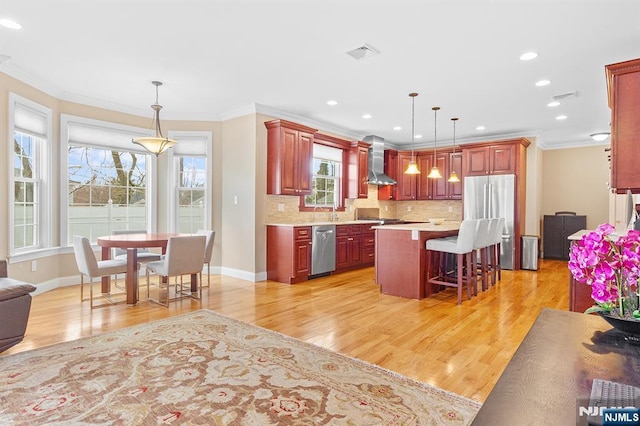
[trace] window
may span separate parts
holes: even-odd
[[[310,195],[305,196],[305,206],[310,207],[337,207],[341,205],[341,191],[342,161],[342,150],[318,144],[314,144],[313,149],[312,178],[312,191]]]
[[[211,229],[210,197],[211,179],[211,170],[207,165],[211,163],[209,157],[211,142],[211,132],[170,132],[170,136],[179,142],[169,150],[169,155],[173,157],[172,163],[173,188],[170,209],[170,222],[173,232],[194,233],[200,229]]]
[[[65,233],[68,244],[74,235],[82,235],[94,242],[98,236],[111,234],[114,230],[143,229],[151,231],[155,228],[155,221],[151,212],[157,210],[151,194],[152,171],[155,160],[149,153],[138,151],[130,139],[141,135],[140,130],[110,123],[63,115],[63,133],[67,142],[65,163],[61,169],[66,169],[66,214]]]
[[[178,175],[177,202],[177,232],[194,233],[199,229],[205,229],[206,180],[206,158],[203,156],[199,157],[187,156],[180,156],[175,159],[178,163],[177,171]]]
[[[12,225],[10,231],[10,250],[12,254],[28,252],[49,247],[51,239],[49,205],[50,195],[47,189],[50,182],[49,171],[49,144],[51,132],[51,110],[10,92],[10,131],[13,136],[10,155],[12,167],[10,190],[10,221]]]

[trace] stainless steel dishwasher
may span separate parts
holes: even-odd
[[[312,227],[312,253],[311,276],[325,275],[335,270],[336,229],[335,225],[317,225]]]

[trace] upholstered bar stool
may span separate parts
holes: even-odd
[[[427,286],[438,285],[453,287],[457,287],[457,303],[461,305],[462,299],[462,289],[465,284],[467,285],[467,299],[471,299],[471,284],[473,280],[473,262],[472,255],[474,251],[474,240],[477,224],[477,220],[463,220],[461,224],[457,237],[450,237],[427,240],[426,247],[431,258],[430,264],[432,267],[428,268],[426,280]],[[457,263],[455,281],[446,275],[446,269],[442,268],[439,263],[441,259],[447,256],[439,256],[446,253],[456,254]]]
[[[492,244],[489,252],[490,254],[489,265],[492,278],[491,282],[494,286],[497,281],[501,280],[501,265],[500,261],[501,255],[501,248],[502,236],[506,220],[505,218],[492,219],[496,222],[492,230]]]
[[[490,228],[492,223],[490,219],[478,219],[474,237],[474,254],[473,258],[474,262],[474,283],[473,294],[477,296],[477,277],[480,277],[483,291],[487,289],[489,276],[488,252],[489,248],[492,244],[492,240],[493,236]]]

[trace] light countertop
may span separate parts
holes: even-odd
[[[438,225],[433,224],[428,222],[426,223],[414,223],[391,225],[375,226],[371,228],[381,230],[387,230],[391,231],[394,230],[423,231],[430,231],[434,232],[447,231],[455,231],[459,229],[460,225],[460,221],[446,221]]]
[[[266,226],[273,226],[296,227],[314,226],[323,225],[342,225],[365,224],[378,224],[380,221],[372,220],[349,220],[347,221],[318,221],[312,222],[290,223],[267,223]]]

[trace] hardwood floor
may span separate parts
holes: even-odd
[[[0,355],[0,367],[2,356],[65,341],[98,334],[203,308],[282,333],[379,366],[479,401],[484,401],[540,311],[545,307],[568,310],[568,269],[565,261],[540,260],[538,271],[503,271],[501,280],[496,286],[457,306],[455,289],[449,289],[431,298],[420,300],[405,299],[381,294],[374,280],[374,268],[369,268],[317,279],[294,285],[266,282],[253,283],[223,276],[212,276],[210,289],[204,289],[203,300],[199,302],[187,299],[175,302],[167,308],[146,302],[131,307],[121,304],[90,310],[88,302],[79,302],[79,286],[64,287],[34,297],[27,330],[24,341]]]

